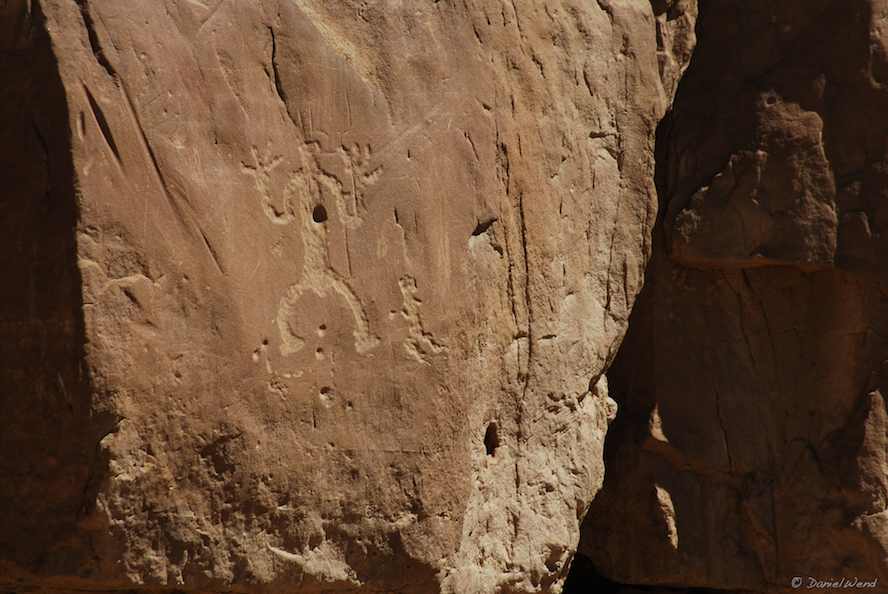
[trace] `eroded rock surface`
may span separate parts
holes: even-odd
[[[658,138],[658,164],[663,216],[655,233],[653,260],[627,336],[611,374],[612,391],[622,410],[608,441],[608,481],[589,512],[581,548],[603,574],[621,583],[676,585],[763,591],[790,589],[792,577],[854,578],[888,584],[888,420],[885,404],[888,320],[884,261],[886,213],[886,59],[885,2],[846,3],[822,0],[811,2],[706,2],[701,5],[697,50]]]
[[[3,104],[5,197],[14,216],[3,220],[4,294],[3,387],[0,576],[23,587],[108,589],[138,586],[204,590],[456,592],[537,592],[557,590],[577,541],[579,520],[602,480],[602,443],[611,409],[605,377],[642,281],[656,209],[653,181],[653,134],[686,56],[692,27],[677,3],[600,0],[462,2],[226,1],[14,0],[3,7]]]

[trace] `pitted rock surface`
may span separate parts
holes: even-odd
[[[11,283],[3,293],[4,323],[0,575],[15,587],[99,590],[135,587],[240,591],[557,592],[578,539],[580,519],[603,479],[602,443],[612,409],[604,374],[621,340],[644,273],[657,206],[653,180],[654,134],[692,38],[659,8],[636,0],[463,2],[233,1],[16,0],[5,3],[0,31],[7,86],[2,90],[7,212],[2,240]]]

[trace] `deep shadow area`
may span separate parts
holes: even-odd
[[[87,576],[96,563],[81,525],[90,512],[105,464],[99,453],[98,442],[114,425],[114,418],[96,413],[92,402],[94,391],[85,362],[84,308],[76,248],[77,202],[68,104],[39,3],[13,0],[0,7],[0,151],[0,270],[3,274],[0,288],[0,516],[0,586],[9,585],[22,573],[44,576],[59,574]]]
[[[725,591],[697,588],[674,588],[654,586],[633,586],[621,584],[610,581],[600,574],[590,559],[581,554],[577,554],[572,561],[569,576],[565,583],[562,594],[680,594],[716,594]]]
[[[661,586],[631,586],[610,581],[599,573],[590,559],[583,555],[577,553],[570,566],[570,571],[561,594],[742,594],[742,591],[732,590],[715,590],[704,588],[673,588]]]
[[[884,469],[886,324],[884,244],[886,154],[881,120],[872,114],[885,111],[884,86],[873,76],[886,62],[883,48],[872,47],[873,17],[867,3],[854,6],[832,1],[771,3],[701,2],[695,56],[682,80],[671,112],[661,124],[656,137],[656,181],[660,205],[644,287],[631,313],[628,333],[607,375],[611,396],[619,403],[619,415],[608,431],[605,447],[605,481],[586,517],[579,547],[599,572],[623,583],[677,584],[762,591],[789,584],[794,575],[885,575],[884,515],[886,486]],[[689,238],[702,226],[712,231],[688,253]],[[750,154],[768,161],[757,170],[739,165]],[[583,566],[577,564],[570,577],[575,584]],[[824,204],[831,216],[815,215]]]
[[[658,124],[655,135],[655,183],[658,198],[657,213],[652,234],[652,254],[645,272],[645,279],[630,316],[627,333],[608,373],[610,394],[619,405],[619,413],[607,430],[604,449],[605,481],[587,513],[601,512],[600,502],[609,498],[612,489],[616,490],[624,485],[614,485],[614,477],[621,464],[633,464],[638,455],[635,449],[648,435],[638,428],[645,428],[656,401],[648,375],[640,373],[631,357],[625,353],[636,354],[646,361],[653,361],[656,355],[654,342],[641,330],[652,326],[652,308],[644,306],[655,299],[653,292],[654,269],[667,251],[664,224],[667,209],[666,190],[669,167],[669,139],[674,123],[671,108]],[[612,582],[602,575],[591,559],[580,552],[596,534],[591,528],[591,519],[588,514],[583,523],[578,551],[571,565],[563,594],[579,594],[587,592],[667,592],[671,590],[658,587],[648,587]],[[709,592],[701,589],[681,589],[674,592]],[[655,1],[655,10],[663,11],[666,7]],[[698,35],[703,16],[702,12],[698,21]]]
[[[561,594],[582,594],[589,593],[614,594],[621,591],[622,585],[609,581],[599,573],[590,559],[577,553],[572,561],[568,577]]]

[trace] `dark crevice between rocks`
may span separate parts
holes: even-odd
[[[605,480],[585,519],[578,554],[565,593],[591,591],[597,574],[625,582],[619,589],[649,591],[629,583],[784,589],[801,564],[831,568],[830,545],[835,546],[846,572],[853,562],[857,576],[874,570],[884,549],[848,528],[854,516],[871,514],[855,501],[857,488],[842,485],[838,469],[855,467],[862,443],[839,445],[828,440],[811,445],[806,434],[835,421],[837,406],[847,407],[870,389],[867,374],[880,375],[886,349],[876,330],[884,324],[884,300],[861,256],[859,277],[848,276],[838,251],[839,269],[809,272],[786,265],[755,269],[726,257],[718,266],[697,269],[670,261],[666,233],[676,214],[700,187],[707,186],[733,153],[768,148],[757,135],[757,101],[791,103],[819,113],[824,125],[823,137],[808,144],[823,148],[841,184],[866,181],[867,155],[883,154],[884,134],[869,110],[880,99],[851,64],[868,64],[867,44],[871,29],[860,9],[825,0],[784,46],[764,22],[766,2],[752,3],[759,15],[740,29],[731,12],[747,5],[701,1],[694,58],[675,98],[676,111],[661,122],[656,139],[656,182],[660,205],[644,287],[631,314],[627,336],[607,375],[620,412],[605,438]],[[810,345],[830,344],[851,325],[866,324],[866,338],[853,347],[853,365],[842,359],[842,347],[823,355]],[[681,493],[670,505],[677,525],[675,542],[670,542],[655,488]],[[774,135],[794,148],[796,126],[780,122]],[[875,207],[859,194],[838,194],[853,210]],[[768,175],[792,178],[793,169],[775,157]],[[824,71],[826,83],[823,101],[806,86]],[[654,405],[657,421],[681,446],[653,436]],[[726,494],[717,515],[706,516],[698,502],[719,501]],[[849,435],[866,422],[852,419],[843,424],[842,435]],[[802,3],[790,5],[797,20],[808,12]],[[699,537],[720,530],[730,536],[717,541]],[[714,426],[723,411],[725,421],[709,435],[699,429]],[[869,179],[874,192],[883,182],[882,173]],[[873,253],[867,229],[861,253]],[[716,389],[738,378],[734,391]],[[742,446],[731,455],[728,436]],[[800,525],[817,526],[809,533],[795,530]],[[806,464],[782,465],[796,456]],[[696,517],[707,517],[703,529]],[[810,239],[801,232],[794,241]],[[775,320],[790,332],[771,325]]]
[[[0,289],[0,520],[0,588],[19,590],[40,577],[56,575],[88,575],[97,562],[90,535],[82,526],[93,512],[96,495],[107,466],[98,446],[101,439],[115,428],[116,418],[97,412],[93,401],[94,387],[85,357],[86,346],[81,278],[77,264],[76,235],[78,212],[69,109],[40,2],[10,1],[0,8],[0,21],[21,23],[11,28],[0,27],[0,127],[0,178],[4,182],[0,202],[0,266],[3,276]]]
[[[623,444],[633,444],[644,438],[636,428],[645,426],[655,405],[653,394],[637,385],[644,383],[634,362],[640,355],[649,361],[653,355],[653,342],[633,331],[633,327],[648,327],[647,320],[639,320],[640,316],[648,315],[648,308],[639,306],[651,297],[651,287],[658,259],[668,256],[668,240],[665,229],[669,216],[668,186],[671,168],[669,151],[671,134],[676,123],[672,108],[688,90],[687,78],[683,77],[677,86],[674,101],[657,126],[654,147],[655,167],[654,178],[658,203],[651,243],[651,256],[645,275],[645,281],[630,316],[627,334],[607,373],[611,395],[619,405],[619,413],[607,431],[604,450],[605,476],[603,485],[589,509],[589,514],[608,514],[607,506],[614,503],[609,491],[617,491],[621,487],[613,484],[614,470],[620,465],[631,464],[634,452],[624,452]],[[581,530],[581,538],[570,568],[562,594],[578,594],[590,592],[618,593],[673,592],[704,594],[725,591],[676,585],[662,586],[621,583],[613,581],[606,576],[606,569],[599,567],[583,552],[594,538],[606,541],[606,535],[597,534],[591,526],[588,514]],[[685,72],[692,70],[701,53],[702,29],[705,16],[706,1],[700,1],[696,25],[697,45]],[[652,0],[655,12],[667,11],[668,3]],[[631,393],[633,400],[630,404],[626,401]]]
[[[716,594],[724,594],[728,591],[699,588],[679,588],[656,586],[630,586],[611,581],[600,574],[591,560],[579,553],[572,561],[571,569],[561,594]],[[731,594],[741,594],[732,590]]]
[[[621,591],[623,585],[611,581],[600,574],[591,560],[581,554],[577,554],[572,561],[569,574],[561,594],[581,594],[594,592],[604,594],[616,593]]]

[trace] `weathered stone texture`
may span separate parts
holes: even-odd
[[[0,576],[46,586],[97,590],[133,586],[255,591],[532,592],[557,590],[578,539],[578,522],[602,480],[602,442],[612,408],[603,375],[615,352],[643,277],[657,204],[652,180],[654,132],[670,91],[688,51],[689,27],[673,26],[663,11],[634,0],[456,2],[43,0],[5,3],[3,27],[3,110],[6,199],[14,216],[3,220],[4,298],[2,451]]]

